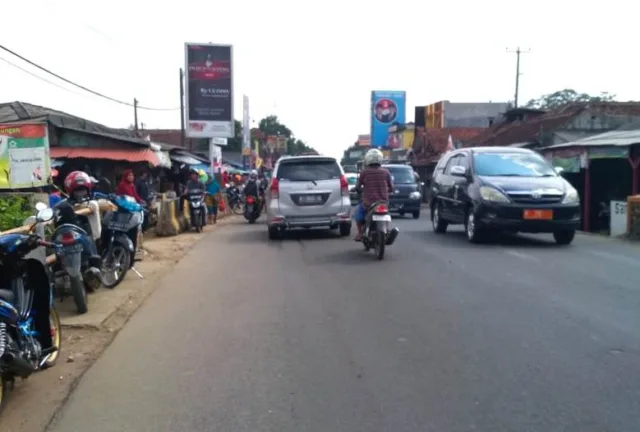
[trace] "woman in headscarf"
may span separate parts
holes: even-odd
[[[206,184],[206,202],[209,219],[209,224],[217,224],[218,198],[220,190],[220,186],[213,175],[209,175]]]
[[[137,193],[134,181],[135,177],[132,170],[128,169],[123,172],[121,180],[117,187],[115,191],[116,195],[125,195],[133,197],[139,204],[144,204],[144,201]]]

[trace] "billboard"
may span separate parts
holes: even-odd
[[[0,124],[0,189],[7,189],[40,187],[47,184],[51,172],[50,167],[48,130],[46,123],[36,123],[32,124]]]
[[[406,120],[406,91],[372,91],[371,96],[371,147],[386,147],[388,138],[388,127],[394,123],[404,124]]]
[[[235,134],[233,111],[233,90],[232,45],[200,44],[185,43],[186,107],[186,136],[192,138],[233,138]]]

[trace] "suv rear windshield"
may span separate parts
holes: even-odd
[[[299,159],[301,160],[282,161],[278,169],[277,178],[290,181],[318,181],[335,179],[339,179],[342,174],[339,166],[336,161],[328,159]]]
[[[389,170],[392,176],[392,180],[394,184],[412,184],[416,182],[414,174],[413,169],[404,167],[400,168],[401,167],[393,167],[385,166],[386,169]]]

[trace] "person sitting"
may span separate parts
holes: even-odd
[[[127,168],[124,172],[120,182],[117,187],[115,191],[116,195],[126,195],[131,197],[135,199],[137,203],[141,204],[145,204],[144,199],[140,197],[136,189],[135,182],[135,177],[133,171]]]
[[[375,202],[381,201],[388,202],[390,193],[393,191],[392,177],[389,171],[381,166],[384,157],[381,151],[377,149],[371,149],[366,154],[364,158],[365,169],[359,175],[356,187],[357,191],[362,191],[362,198],[355,210],[354,218],[356,222],[357,234],[354,241],[362,241],[363,230],[367,211]]]

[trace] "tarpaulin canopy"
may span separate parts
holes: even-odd
[[[108,149],[86,148],[74,148],[50,147],[50,157],[57,159],[76,159],[80,158],[89,159],[101,159],[122,161],[133,162],[146,162],[154,166],[159,166],[159,161],[155,152],[149,149]]]
[[[198,165],[202,164],[202,161],[186,155],[175,154],[171,154],[170,157],[172,161],[183,164],[190,165]]]

